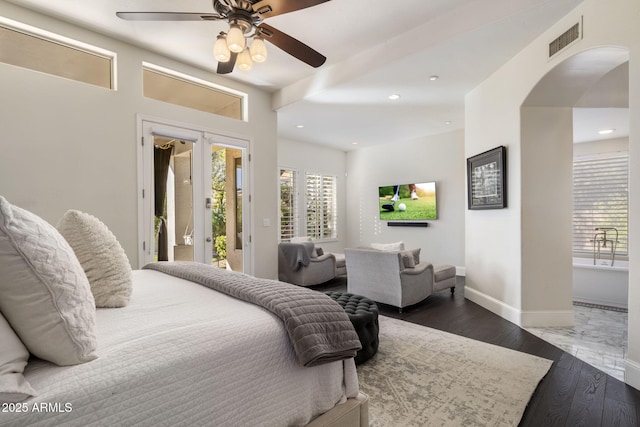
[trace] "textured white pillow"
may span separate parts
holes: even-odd
[[[0,314],[0,348],[0,403],[4,403],[19,402],[31,396],[37,394],[23,376],[24,369],[28,362],[29,354],[27,350],[15,333],[4,317]]]
[[[61,365],[72,365],[96,359],[96,348],[95,303],[85,274],[71,247],[54,227],[34,214],[11,204],[0,195],[0,310],[30,352],[40,358]]]
[[[123,249],[112,232],[95,216],[75,210],[71,210],[66,212],[58,224],[58,230],[72,247],[86,274],[95,300],[96,307],[105,308],[123,307],[128,304],[132,289],[132,277],[130,263]]]
[[[400,242],[388,243],[373,243],[369,246],[374,249],[388,251],[400,251],[405,250],[405,246],[403,242],[399,241]]]

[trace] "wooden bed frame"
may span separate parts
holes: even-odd
[[[357,397],[348,399],[345,403],[338,405],[329,411],[319,416],[305,427],[369,427],[368,410],[368,396],[360,392]]]

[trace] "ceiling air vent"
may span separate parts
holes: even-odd
[[[577,40],[582,37],[580,21],[573,26],[554,40],[549,44],[549,58],[553,57],[557,53]]]

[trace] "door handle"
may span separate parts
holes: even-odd
[[[212,242],[212,238],[210,237],[206,237],[205,241],[206,239],[206,243],[207,241],[208,243]]]
[[[205,201],[205,205],[206,209],[211,209],[212,205],[212,203],[211,198],[206,198]]]

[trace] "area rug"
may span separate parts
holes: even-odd
[[[361,390],[369,396],[369,417],[371,426],[397,427],[416,426],[517,426],[532,395],[540,381],[551,367],[553,361],[384,316],[380,316],[379,349],[377,355],[357,367]]]

